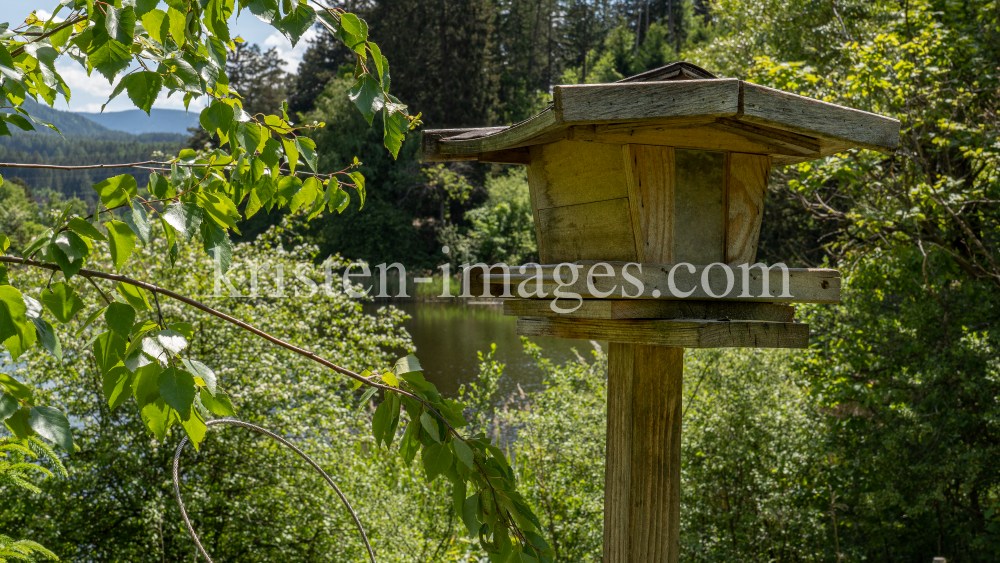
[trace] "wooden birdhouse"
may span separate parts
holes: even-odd
[[[841,277],[835,270],[754,267],[771,167],[817,159],[857,147],[892,154],[898,143],[899,121],[734,79],[721,79],[694,65],[680,62],[611,84],[555,86],[553,103],[538,115],[511,126],[423,131],[426,161],[464,160],[526,165],[544,286],[581,296],[582,302],[573,310],[553,306],[552,297],[505,301],[505,313],[518,316],[518,334],[610,341],[604,562],[609,563],[678,562],[682,360],[684,347],[807,347],[809,326],[795,322],[791,302],[839,302]],[[495,269],[481,279],[492,295],[508,295]],[[578,275],[566,277],[556,267],[563,262],[579,269]],[[532,276],[513,267],[508,283],[516,283]]]

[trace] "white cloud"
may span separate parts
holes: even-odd
[[[78,92],[83,92],[92,96],[97,96],[107,98],[113,92],[114,86],[108,82],[106,78],[95,70],[89,77],[84,68],[77,63],[66,59],[59,59],[56,64],[56,69],[70,88],[71,92],[75,97]]]
[[[49,20],[52,14],[48,11],[43,9],[39,9],[35,11],[36,17],[44,22]],[[65,21],[65,18],[59,17],[58,16],[52,20],[55,22],[61,22]]]
[[[298,67],[301,62],[308,47],[310,41],[316,37],[318,33],[315,28],[311,28],[304,33],[295,47],[293,47],[288,39],[279,33],[274,33],[270,35],[264,40],[263,45],[265,50],[272,47],[275,48],[278,55],[284,62],[284,70],[291,73],[297,71]]]

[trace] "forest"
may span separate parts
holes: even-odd
[[[893,156],[862,150],[771,170],[758,261],[840,269],[845,284],[841,304],[796,306],[796,319],[811,324],[810,349],[792,352],[727,349],[686,352],[682,449],[681,561],[774,561],[990,562],[1000,560],[1000,367],[995,321],[1000,321],[1000,120],[1000,2],[981,0],[594,0],[373,0],[345,6],[363,17],[390,64],[392,91],[429,128],[511,125],[546,108],[554,85],[612,82],[680,59],[728,76],[901,120],[900,145]],[[295,263],[400,262],[412,270],[434,272],[447,244],[453,265],[474,261],[520,263],[538,259],[527,180],[522,166],[421,162],[419,132],[408,136],[395,160],[383,147],[381,115],[371,128],[346,95],[356,76],[355,54],[320,27],[297,73],[285,74],[275,52],[240,43],[227,62],[228,79],[251,113],[280,112],[285,101],[294,122],[326,124],[314,134],[319,171],[340,171],[357,157],[367,182],[364,204],[354,192],[344,212],[264,211],[239,222],[232,255]],[[174,503],[170,467],[175,441],[153,441],[135,408],[110,409],[89,348],[98,330],[85,326],[62,337],[60,355],[35,351],[1,368],[71,415],[76,453],[56,451],[42,441],[21,452],[0,427],[0,561],[200,561]],[[190,350],[202,363],[227,366],[217,374],[240,417],[296,437],[300,447],[336,473],[367,527],[380,561],[492,562],[467,533],[450,482],[380,447],[369,431],[377,406],[347,381],[278,347],[261,347],[238,330],[176,303],[163,302],[163,315],[189,329]],[[546,376],[543,391],[502,394],[500,382],[517,376],[488,350],[479,352],[480,378],[461,387],[470,427],[510,454],[521,493],[534,510],[555,562],[602,561],[607,354],[603,349],[579,350],[578,360],[560,363],[526,340],[525,352]],[[213,432],[186,462],[194,482],[184,494],[198,504],[195,525],[216,561],[359,561],[365,554],[333,492],[271,444],[251,435]],[[213,306],[358,370],[394,360],[393,351],[414,349],[400,310],[389,304],[373,309],[338,293],[317,306],[308,300],[213,298]],[[0,226],[15,255],[58,219],[67,204],[83,213],[95,202],[45,177],[0,185]],[[188,295],[210,295],[211,281],[187,274],[204,255],[154,236],[141,250],[142,275]],[[82,148],[105,159],[134,158],[111,141],[94,141]],[[80,282],[82,315],[100,309],[102,295]],[[194,149],[219,146],[218,135],[197,130],[187,142]],[[44,547],[19,556],[9,547],[24,537]],[[43,288],[49,273],[22,271],[17,276]],[[0,147],[0,161],[36,158]]]

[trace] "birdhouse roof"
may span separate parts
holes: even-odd
[[[708,71],[682,61],[610,84],[563,85],[554,87],[553,102],[537,115],[512,126],[429,130],[423,131],[423,152],[426,161],[472,160],[521,164],[528,164],[531,146],[567,139],[620,144],[641,144],[771,155],[776,166],[817,159],[859,146],[892,155],[898,145],[899,121],[894,119],[734,79],[717,78]]]

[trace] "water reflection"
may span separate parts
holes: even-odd
[[[497,345],[495,358],[507,365],[499,388],[502,396],[515,392],[518,384],[527,392],[541,388],[543,374],[530,356],[524,354],[520,338],[516,333],[516,317],[503,316],[502,305],[456,300],[444,301],[404,302],[392,304],[412,317],[403,324],[412,337],[427,380],[433,382],[443,394],[454,397],[460,384],[475,380],[479,372],[478,351],[489,352],[491,342]],[[562,363],[576,358],[573,348],[589,362],[593,348],[589,341],[531,337],[531,341],[542,347],[544,356],[556,363]],[[369,303],[365,305],[366,312],[371,312],[383,305]],[[600,343],[606,351],[606,343]]]

